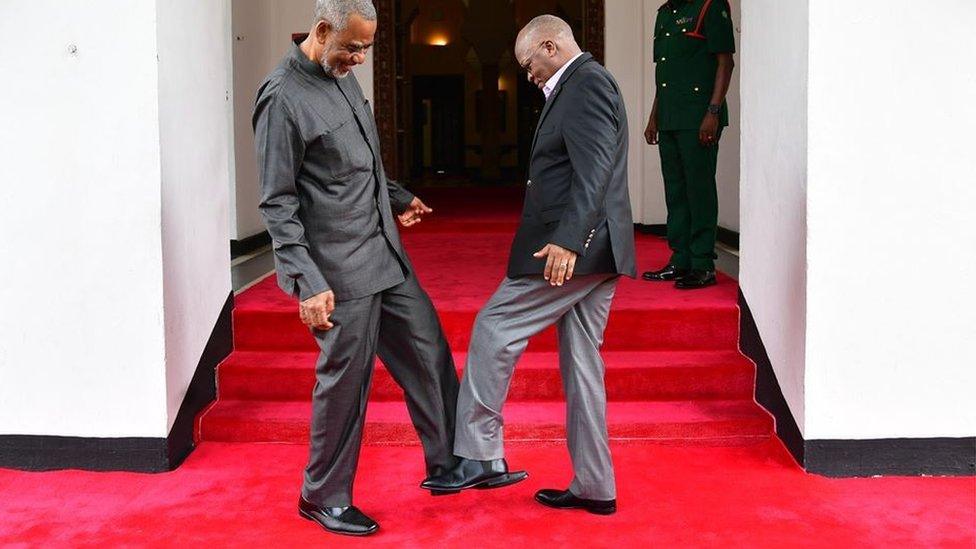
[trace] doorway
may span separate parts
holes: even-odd
[[[374,55],[374,105],[385,165],[391,176],[412,187],[516,186],[523,178],[532,138],[545,100],[537,88],[527,81],[514,58],[513,47],[517,31],[535,16],[550,12],[568,21],[582,48],[603,62],[604,1],[600,0],[377,0],[378,25]]]

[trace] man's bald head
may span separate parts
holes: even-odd
[[[562,19],[553,15],[543,14],[532,19],[518,34],[515,47],[516,57],[520,59],[530,54],[529,48],[533,49],[540,43],[548,40],[552,41],[560,48],[569,50],[575,49],[570,58],[580,51],[573,35],[571,27]]]
[[[514,50],[516,60],[523,69],[527,71],[529,80],[541,89],[547,80],[571,59],[581,52],[570,27],[565,21],[555,16],[546,14],[534,18],[518,33]]]

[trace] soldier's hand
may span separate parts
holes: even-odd
[[[646,142],[650,145],[654,145],[658,144],[658,133],[656,120],[652,113],[652,115],[649,118],[644,134]]]
[[[300,317],[303,323],[311,328],[323,330],[330,330],[334,325],[329,318],[335,308],[335,296],[332,290],[315,295],[299,303],[299,311]]]
[[[544,274],[544,278],[549,281],[551,286],[561,286],[566,281],[570,280],[573,274],[577,257],[577,253],[551,243],[532,255],[537,258],[547,258]]]
[[[433,210],[424,204],[419,197],[415,197],[411,202],[407,210],[401,214],[398,215],[398,219],[404,227],[409,227],[421,221],[423,215],[432,214]]]
[[[700,144],[704,146],[712,146],[718,143],[718,139],[719,119],[718,115],[707,113],[704,118],[700,127],[699,136]]]

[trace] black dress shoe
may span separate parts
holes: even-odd
[[[544,489],[539,491],[535,495],[535,499],[540,503],[547,506],[560,509],[583,509],[593,514],[608,515],[616,512],[616,500],[596,500],[580,498],[571,493],[568,489],[564,491],[551,489]]]
[[[509,472],[506,461],[502,459],[483,461],[461,458],[456,466],[445,474],[429,478],[421,484],[421,488],[433,491],[454,491],[472,488],[486,489],[491,488],[497,488],[513,484],[523,480],[528,476],[525,471]]]
[[[340,507],[319,507],[309,502],[302,496],[299,502],[299,513],[302,517],[317,523],[329,532],[346,535],[363,536],[369,535],[379,530],[379,525],[354,506]]]
[[[667,281],[678,280],[689,273],[689,269],[680,268],[670,263],[660,270],[644,272],[642,278],[649,281]]]
[[[695,289],[702,288],[716,284],[716,278],[715,271],[711,270],[692,270],[689,274],[676,281],[675,287],[679,289]]]
[[[440,496],[456,494],[460,492],[460,489],[440,490],[442,489],[430,489],[431,495],[434,496]],[[421,485],[424,486],[431,482],[436,478],[445,474],[444,472],[438,471],[425,478]]]

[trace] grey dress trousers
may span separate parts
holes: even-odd
[[[452,450],[458,381],[451,353],[430,299],[419,285],[399,237],[392,211],[405,212],[414,196],[384,174],[374,116],[354,75],[338,79],[325,74],[320,65],[308,59],[296,44],[260,87],[253,116],[261,192],[260,210],[273,242],[278,285],[301,301],[331,289],[336,299],[332,330],[313,332],[320,349],[313,392],[309,458],[301,494],[311,503],[328,508],[351,505],[353,482],[359,456],[372,371],[377,353],[404,391],[407,407],[424,449],[427,474],[436,474],[454,465]]]
[[[545,104],[539,120],[530,155],[529,174],[522,217],[511,248],[506,278],[476,319],[461,387],[455,439],[455,454],[469,459],[488,460],[503,457],[503,407],[515,365],[530,338],[552,324],[557,326],[560,370],[567,402],[566,433],[574,474],[568,490],[580,498],[603,500],[615,499],[615,480],[608,440],[606,393],[604,385],[604,363],[599,353],[616,285],[620,275],[635,277],[634,231],[627,180],[627,118],[618,85],[610,73],[585,52],[568,63]],[[532,256],[549,243],[577,253],[575,276],[562,286],[554,287],[542,277],[545,261]]]

